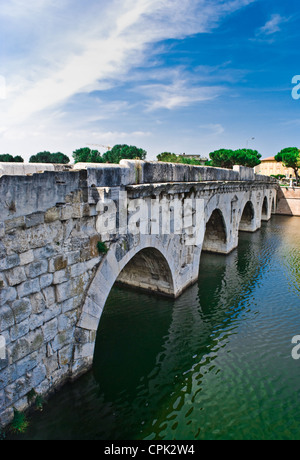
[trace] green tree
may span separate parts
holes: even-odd
[[[296,147],[289,147],[282,150],[275,156],[275,160],[278,162],[282,162],[285,167],[291,168],[294,170],[296,177],[296,182],[298,186],[299,180],[300,156],[300,150]]]
[[[20,156],[18,155],[14,157],[12,155],[8,154],[3,154],[1,155],[0,156],[0,162],[6,162],[19,163],[23,163],[24,161],[24,159]]]
[[[101,163],[103,162],[103,158],[101,156],[100,152],[97,150],[92,150],[88,147],[84,147],[76,150],[73,152],[73,156],[75,163],[83,162],[86,163]]]
[[[179,162],[179,158],[175,153],[167,152],[162,152],[161,154],[157,155],[157,160],[161,162],[166,162],[177,163]]]
[[[48,151],[42,151],[44,152],[40,152],[35,155],[32,155],[29,160],[29,163],[51,163],[50,159],[51,155],[52,154]]]
[[[246,166],[252,168],[260,164],[261,160],[260,161],[261,155],[256,150],[246,149],[230,150],[232,149],[220,149],[209,154],[211,160],[206,164],[209,166],[220,167],[225,168],[232,169],[234,165],[239,165]]]
[[[210,162],[210,166],[226,168],[228,168],[232,169],[233,165],[234,165],[233,158],[233,150],[225,149],[220,149],[210,153],[209,156],[211,160]]]
[[[117,164],[123,159],[134,159],[145,160],[147,153],[144,149],[134,146],[130,146],[126,144],[116,144],[111,150],[104,153],[102,157],[104,162],[112,163]]]
[[[158,155],[157,156],[157,160],[161,162],[177,163],[181,164],[196,165],[202,165],[201,161],[191,158],[189,158],[185,156],[180,156],[173,153],[168,152],[164,152]]]
[[[202,165],[202,162],[196,159],[192,158],[183,157],[179,157],[179,163],[184,164],[199,166]]]
[[[45,152],[40,152],[35,155],[31,156],[29,160],[30,163],[44,163],[63,164],[67,164],[71,161],[70,160],[67,156],[60,152],[55,153],[51,153],[48,151],[43,151]]]
[[[14,162],[19,163],[24,163],[24,159],[19,155],[18,155],[14,157]]]
[[[66,164],[70,163],[70,161],[69,157],[64,154],[60,152],[56,152],[58,153],[52,153],[50,159],[51,159],[51,163],[60,164]]]
[[[261,163],[261,160],[260,160],[262,156],[258,151],[249,149],[241,149],[234,151],[234,156],[235,164],[240,165],[247,166],[245,167],[253,168]]]

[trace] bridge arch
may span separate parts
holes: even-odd
[[[166,249],[167,245],[164,246],[156,239],[153,245],[146,246],[138,245],[127,252],[122,259],[118,261],[116,255],[116,250],[119,246],[112,247],[101,263],[88,289],[79,318],[76,328],[72,372],[73,376],[77,376],[91,367],[93,360],[96,334],[106,302],[112,288],[116,282],[136,288],[143,289],[172,297],[177,297],[180,293],[176,285],[176,276],[174,265]]]
[[[276,211],[276,201],[275,197],[272,197],[272,200],[271,211],[273,215]]]
[[[268,221],[269,219],[269,204],[267,196],[265,196],[263,202],[262,207],[261,220],[264,221]]]
[[[253,232],[257,230],[256,224],[255,213],[255,209],[253,204],[251,200],[248,200],[242,209],[241,217],[239,225],[239,231]]]
[[[212,252],[227,253],[227,230],[225,221],[224,216],[222,212],[218,207],[212,211],[210,216],[208,220],[207,220],[205,233],[202,250],[208,252]]]
[[[158,249],[149,247],[141,250],[126,264],[116,280],[116,282],[123,285],[142,289],[169,296],[174,296],[174,290],[172,274],[167,260]]]

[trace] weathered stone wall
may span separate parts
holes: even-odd
[[[70,378],[75,378],[91,366],[98,324],[110,289],[116,280],[137,287],[176,296],[197,279],[205,228],[216,208],[223,215],[224,231],[211,235],[215,251],[222,244],[222,252],[228,253],[237,246],[240,220],[246,203],[252,201],[255,212],[251,224],[251,232],[261,226],[263,201],[266,196],[269,206],[269,219],[271,215],[271,204],[276,195],[276,185],[272,180],[255,177],[250,181],[239,181],[240,172],[235,171],[203,169],[201,183],[198,168],[170,166],[165,167],[154,163],[124,162],[121,166],[69,171],[56,171],[30,176],[1,176],[0,181],[0,334],[6,341],[5,359],[0,359],[0,424],[5,425],[13,419],[13,409],[22,410],[30,406],[28,395],[33,389],[37,394],[46,395]],[[184,235],[172,233],[168,235],[109,235],[106,239],[107,254],[99,252],[97,245],[101,238],[97,226],[99,199],[105,195],[115,202],[120,191],[127,192],[130,205],[135,199],[181,202],[186,198],[203,199],[202,240],[198,246],[185,245]],[[219,180],[211,181],[212,175]],[[130,263],[136,255],[135,263]]]
[[[278,194],[277,208],[276,212],[277,214],[293,216],[300,216],[300,187],[280,187]]]
[[[65,196],[65,204],[59,204],[44,211],[14,218],[2,222],[0,249],[0,332],[6,342],[6,360],[0,360],[0,419],[3,424],[12,418],[12,406],[20,410],[28,406],[27,394],[34,388],[37,393],[44,394],[68,377],[73,354],[74,334],[85,292],[94,270],[101,259],[97,249],[98,238],[95,228],[95,208],[84,202],[81,190]]]

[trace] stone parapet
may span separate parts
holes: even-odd
[[[122,160],[119,165],[104,164],[97,165],[85,163],[75,164],[70,171],[61,171],[59,166],[55,166],[56,170],[45,170],[43,174],[37,173],[29,175],[1,175],[0,180],[0,205],[1,211],[0,222],[36,213],[42,213],[55,207],[66,203],[66,196],[81,190],[81,194],[85,195],[84,201],[93,202],[94,187],[125,187],[129,185],[142,184],[173,183],[230,182],[258,182],[268,184],[274,183],[274,179],[264,176],[256,176],[252,169],[238,166],[235,170],[207,167],[154,162],[148,162],[129,160]],[[18,225],[23,226],[22,219]],[[31,225],[28,221],[25,225]]]

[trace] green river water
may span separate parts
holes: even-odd
[[[255,234],[240,233],[238,248],[228,256],[202,254],[199,281],[176,300],[167,299],[114,287],[107,302],[99,325],[93,370],[72,384],[68,384],[49,400],[43,411],[31,414],[29,430],[17,439],[112,440],[155,440],[300,439],[300,361],[292,358],[292,338],[300,333],[300,219],[275,216]]]

